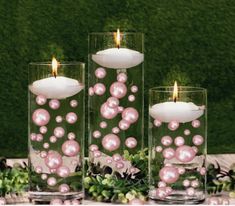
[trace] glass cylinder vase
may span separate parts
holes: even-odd
[[[143,48],[143,34],[139,33],[118,33],[93,33],[89,35],[89,104],[89,116],[88,120],[89,134],[89,165],[88,176],[89,184],[87,184],[87,191],[89,196],[99,201],[114,202],[126,202],[125,194],[120,190],[121,196],[114,192],[120,182],[126,190],[134,188],[134,183],[138,182],[135,188],[139,187],[143,177],[143,182],[146,178],[147,154],[147,150],[144,150],[143,90],[144,82],[143,63],[144,59]],[[105,193],[99,190],[99,186],[96,187],[92,185],[102,184],[101,182],[95,183],[89,177],[94,177],[99,179],[99,181],[114,181],[113,185],[105,186],[109,192]],[[137,160],[141,154],[144,159]]]
[[[149,142],[150,164],[149,171],[150,183],[149,198],[163,204],[195,204],[203,202],[205,198],[206,176],[205,161],[205,157],[207,150],[207,94],[205,89],[192,87],[158,87],[150,89],[149,94]]]
[[[54,199],[58,201],[69,200],[76,202],[77,200],[82,198],[83,194],[82,180],[83,176],[83,167],[82,158],[83,160],[84,118],[84,63],[74,62],[60,63],[53,59],[53,63],[29,63],[29,120],[28,124],[29,130],[28,146],[29,150],[29,171],[30,187],[29,189],[30,199],[36,202],[47,203]]]

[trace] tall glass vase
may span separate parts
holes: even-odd
[[[29,190],[30,198],[35,202],[47,203],[54,199],[61,201],[66,200],[75,202],[83,196],[82,177],[83,179],[83,154],[84,120],[84,64],[76,62],[59,63],[54,59],[52,63],[31,63],[29,66],[29,118],[28,126],[29,130],[28,146],[29,150],[29,170],[30,186]]]
[[[146,171],[147,161],[143,163],[141,159],[137,162],[138,155],[145,153],[144,148],[144,136],[143,90],[144,82],[143,63],[144,59],[143,50],[143,35],[139,33],[118,33],[93,33],[89,35],[89,124],[89,165],[88,176],[97,178],[101,181],[114,181],[113,185],[107,186],[108,193],[105,194],[99,191],[99,187],[91,187],[97,183],[91,181],[87,187],[87,194],[94,199],[101,201],[124,202],[128,200],[115,193],[115,190],[122,181],[123,188],[128,187],[138,181],[141,181]],[[137,188],[141,184],[136,184]],[[136,160],[133,156],[136,155]]]
[[[164,204],[196,204],[204,201],[205,197],[205,183],[206,179],[205,158],[207,150],[207,94],[205,89],[192,87],[163,87],[157,87],[149,90],[149,141],[150,163],[149,171],[150,181],[150,185],[149,198]]]

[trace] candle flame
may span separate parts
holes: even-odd
[[[173,95],[173,101],[176,102],[178,98],[178,88],[176,80],[174,84]]]
[[[121,38],[120,31],[118,28],[117,31],[114,35],[115,40],[117,48],[119,49],[120,47]]]
[[[53,57],[52,62],[52,74],[56,79],[57,73],[58,63],[55,57]]]

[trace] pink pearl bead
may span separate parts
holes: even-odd
[[[68,185],[66,184],[61,184],[59,187],[59,191],[62,193],[66,193],[70,191],[70,189]]]
[[[49,151],[47,157],[45,159],[45,164],[46,164],[48,168],[52,169],[56,169],[60,167],[62,164],[62,158],[60,154],[58,152],[54,151]]]
[[[121,113],[124,111],[124,107],[120,106],[118,108],[118,112]]]
[[[64,178],[69,176],[70,172],[70,169],[69,168],[65,166],[63,166],[59,167],[56,171],[57,175]]]
[[[125,109],[124,110],[122,113],[122,118],[131,124],[135,123],[138,119],[139,118],[139,114],[137,110],[131,107],[129,107]]]
[[[48,149],[49,147],[49,143],[44,143],[43,146],[43,148]]]
[[[124,163],[122,162],[117,162],[116,164],[116,168],[119,169],[125,168],[124,167]]]
[[[168,195],[172,193],[173,189],[170,187],[166,187],[165,190]]]
[[[45,134],[47,131],[47,127],[45,126],[41,126],[39,130],[41,132],[39,133]]]
[[[106,103],[102,104],[102,105],[100,109],[100,112],[102,116],[103,117],[107,119],[113,119],[118,113],[118,109],[117,107],[113,108],[109,107],[107,103]]]
[[[58,140],[57,139],[55,136],[51,136],[50,138],[50,142],[53,143],[54,143]]]
[[[179,136],[175,138],[174,142],[176,146],[180,146],[184,145],[185,141],[183,137]]]
[[[186,192],[188,196],[193,196],[195,193],[195,189],[191,187],[189,188],[188,189],[187,187]]]
[[[69,112],[66,116],[66,120],[69,124],[73,124],[76,123],[77,119],[77,115],[73,112]]]
[[[119,100],[117,98],[113,97],[109,97],[107,101],[107,103],[108,107],[113,108],[117,107],[119,104]]]
[[[159,173],[160,179],[164,182],[171,184],[171,183],[175,183],[179,178],[179,174],[177,168],[176,168],[172,166],[166,166],[162,168]]]
[[[198,180],[194,180],[191,182],[191,186],[194,188],[200,187],[199,186],[199,181]]]
[[[155,151],[159,153],[162,152],[163,148],[160,146],[156,146],[155,150],[157,150]]]
[[[202,144],[203,144],[204,140],[202,136],[200,135],[196,135],[193,137],[193,141],[194,145],[198,146]]]
[[[189,187],[190,185],[190,181],[187,179],[183,181],[183,186],[185,187]]]
[[[68,136],[67,136],[69,140],[73,140],[77,137],[76,136],[73,132],[68,133]]]
[[[190,130],[189,129],[185,129],[187,130],[184,130],[184,134],[187,136],[191,134]]]
[[[36,103],[39,105],[43,105],[47,102],[47,98],[43,95],[38,95],[36,98]]]
[[[158,183],[158,187],[161,188],[162,187],[166,187],[166,183],[165,182],[159,181]]]
[[[221,203],[220,204],[220,199],[216,197],[211,197],[207,199],[209,200],[208,201],[207,204],[210,205],[220,205]]]
[[[133,137],[128,137],[125,142],[125,144],[128,148],[132,148],[131,149],[136,147],[137,145],[137,140]]]
[[[101,121],[103,122],[100,122],[100,126],[102,129],[107,128],[107,123],[105,121]]]
[[[41,166],[37,166],[36,168],[35,166],[35,172],[39,174],[42,173],[42,167]]]
[[[181,174],[181,175],[185,173],[185,168],[181,167],[179,168],[178,169],[179,174]]]
[[[57,183],[56,179],[53,177],[49,177],[47,180],[47,184],[50,186],[55,186]]]
[[[97,130],[93,132],[93,137],[96,138],[100,138],[101,136],[101,132]]]
[[[45,151],[41,151],[40,153],[40,157],[43,158],[47,157],[47,152]]]
[[[101,68],[97,68],[95,71],[95,76],[100,79],[102,79],[106,76],[106,72],[105,69],[100,67]]]
[[[105,85],[102,83],[96,83],[94,86],[94,93],[99,96],[103,95],[105,93],[106,89]]]
[[[90,144],[89,150],[92,152],[97,151],[99,149],[97,145],[93,144],[91,146]]]
[[[62,205],[63,204],[62,200],[58,199],[52,199],[50,203],[50,205]]]
[[[206,168],[202,167],[201,169],[200,167],[200,173],[201,175],[205,175],[206,173]]]
[[[156,127],[160,127],[162,124],[162,122],[160,120],[156,119],[154,120],[154,124]]]
[[[118,125],[121,130],[126,130],[130,127],[130,123],[129,122],[125,120],[121,120],[119,123],[119,125]]]
[[[127,91],[127,88],[125,84],[120,82],[115,82],[111,85],[110,90],[110,92],[112,96],[118,98],[118,99],[122,98],[126,95]]]
[[[163,156],[164,158],[169,160],[173,158],[174,158],[175,153],[174,149],[170,148],[167,148],[163,150]]]
[[[129,201],[130,206],[131,205],[144,205],[144,201],[141,200],[137,198],[135,198]]]
[[[113,134],[107,134],[102,140],[102,146],[107,150],[111,152],[119,148],[120,146],[120,139],[117,135]]]
[[[56,116],[56,121],[57,123],[61,123],[63,120],[62,116]]]
[[[77,155],[80,151],[80,145],[74,140],[68,140],[64,142],[62,146],[62,152],[67,156],[72,157]]]
[[[50,115],[47,110],[43,109],[38,109],[34,111],[32,117],[33,122],[38,126],[43,126],[47,124],[48,124],[48,123],[50,120]]]
[[[117,81],[123,83],[125,83],[127,81],[127,77],[126,73],[119,73],[117,76]]]
[[[171,137],[169,136],[163,136],[161,139],[161,143],[165,146],[170,146],[171,145],[173,141]]]
[[[54,135],[58,138],[62,138],[64,136],[65,132],[65,130],[61,127],[56,127],[54,130]]]
[[[129,95],[128,97],[128,101],[133,102],[135,101],[135,96],[133,95]]]
[[[122,161],[122,158],[120,154],[114,154],[112,157],[112,159],[116,162],[120,161],[121,159]]]
[[[94,91],[93,87],[90,87],[88,91],[89,95],[89,96],[93,96],[94,95]]]
[[[101,152],[97,150],[93,152],[93,156],[96,158],[102,157],[101,156]]]
[[[176,159],[184,163],[185,163],[189,162],[193,160],[196,154],[194,150],[193,151],[192,147],[184,145],[179,147],[176,150],[175,155]]]
[[[171,121],[168,125],[168,129],[172,131],[174,131],[178,129],[179,125],[180,124],[176,121]]]
[[[160,188],[156,189],[156,195],[158,198],[163,200],[164,199],[165,199],[168,195],[164,187],[162,188]]]
[[[36,137],[36,141],[41,142],[43,140],[43,136],[41,134],[37,134]]]
[[[132,85],[134,86],[131,86],[131,92],[134,93],[138,92],[138,87],[136,85]]]
[[[114,134],[118,134],[120,131],[120,129],[118,127],[114,127],[113,129],[112,127],[112,131]]]
[[[112,159],[111,158],[107,158],[106,161],[107,164],[111,164],[112,163]]]
[[[35,133],[31,133],[30,138],[32,141],[36,141],[37,139],[37,135]]]
[[[130,169],[130,173],[133,174],[137,173],[136,172],[136,168],[135,167],[131,167]]]
[[[59,100],[55,99],[53,99],[49,101],[49,107],[54,110],[56,110],[60,107],[60,103]]]
[[[41,177],[42,180],[46,180],[47,178],[47,174],[42,174]]]
[[[52,174],[56,173],[56,169],[50,169],[50,173]]]
[[[78,101],[76,100],[71,100],[70,102],[70,106],[73,108],[77,107],[78,103]]]
[[[198,120],[193,120],[192,123],[192,127],[196,128],[200,127],[200,121]]]

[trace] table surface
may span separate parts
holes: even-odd
[[[224,170],[228,170],[234,163],[235,165],[235,154],[215,154],[217,155],[211,154],[212,155],[207,155],[207,164],[211,163],[216,164],[217,161]],[[27,198],[27,194],[26,193],[26,197],[22,197],[20,200],[19,197],[17,197],[11,196],[11,198],[7,198],[8,203],[14,203],[15,205],[16,200],[19,200],[19,203],[16,204],[19,204],[30,205]],[[15,164],[15,163],[19,163],[22,164],[23,162],[27,163],[27,159],[17,159],[11,158],[13,159],[7,159],[7,165],[11,166]],[[85,205],[106,205],[109,203],[99,203],[92,201],[84,200],[83,203]],[[235,205],[235,198],[230,198],[230,205]],[[228,198],[228,193],[220,193],[220,195],[227,196]],[[202,204],[206,205],[207,201],[206,201]],[[151,203],[150,203],[148,204],[153,204]]]

